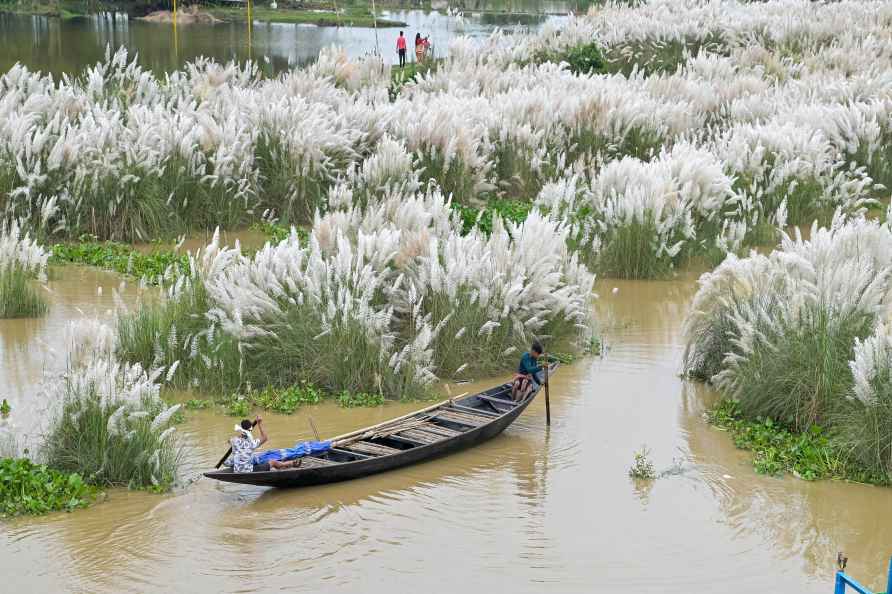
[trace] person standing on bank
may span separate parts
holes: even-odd
[[[406,39],[403,34],[403,31],[399,31],[399,36],[397,40],[397,49],[399,60],[399,66],[401,69],[405,66],[406,60]]]

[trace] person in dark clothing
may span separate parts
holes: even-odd
[[[546,373],[538,361],[543,353],[543,348],[539,341],[534,341],[529,351],[522,355],[515,378],[512,392],[515,399],[525,398],[528,393],[537,390],[545,380],[544,375]]]

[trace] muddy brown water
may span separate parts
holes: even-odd
[[[564,367],[552,380],[552,427],[545,427],[543,401],[539,398],[505,434],[475,449],[424,464],[351,482],[297,490],[274,490],[200,480],[165,497],[116,489],[90,509],[0,523],[0,572],[7,592],[332,592],[453,591],[681,593],[694,592],[831,592],[836,550],[847,552],[851,574],[880,590],[892,544],[892,489],[755,475],[748,454],[736,450],[726,435],[706,425],[701,415],[716,394],[678,378],[682,348],[680,325],[695,288],[692,275],[673,282],[599,282],[598,314],[607,321],[605,354]],[[0,321],[0,391],[13,397],[13,419],[27,417],[34,386],[65,321],[83,311],[106,315],[118,276],[69,266],[50,285],[52,300],[49,316],[39,321]],[[400,403],[372,409],[343,410],[331,404],[310,407],[293,416],[266,415],[274,447],[310,437],[306,416],[311,414],[323,436],[337,434],[424,406]],[[190,456],[185,475],[192,478],[219,458],[234,420],[210,411],[190,412],[180,430]],[[681,463],[681,472],[644,484],[626,476],[634,451],[646,443],[659,471]],[[451,388],[454,395],[496,382],[494,378]]]

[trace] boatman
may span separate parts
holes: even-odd
[[[272,461],[261,464],[253,464],[254,451],[269,440],[265,430],[262,418],[258,415],[253,423],[246,418],[234,427],[236,435],[230,439],[232,453],[224,464],[233,468],[233,472],[260,472],[272,470],[288,469],[294,467],[294,461]],[[260,430],[260,439],[254,438],[251,431],[255,426]]]
[[[543,353],[543,348],[540,342],[537,340],[532,343],[530,350],[522,355],[517,372],[513,384],[512,394],[516,400],[524,399],[529,393],[539,389],[540,385],[545,381],[544,376],[545,372],[538,362]]]

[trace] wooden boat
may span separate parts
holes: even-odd
[[[203,473],[205,477],[228,482],[275,487],[297,487],[349,480],[425,461],[477,445],[498,435],[512,423],[536,397],[536,391],[519,401],[511,400],[511,383],[505,383],[480,393],[444,401],[429,407],[383,423],[332,438],[332,448],[324,452],[303,457],[298,467],[286,470],[242,473],[227,469]],[[548,373],[552,374],[559,364],[552,363]]]

